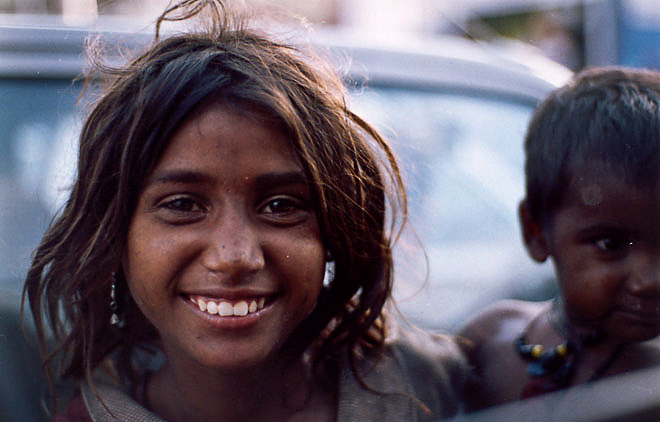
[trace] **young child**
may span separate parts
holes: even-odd
[[[223,2],[186,0],[166,11],[157,24],[167,20],[208,19],[208,31],[184,33],[161,40],[112,76],[110,83],[87,118],[81,133],[77,179],[66,205],[49,228],[36,252],[24,286],[40,337],[48,380],[70,378],[80,381],[80,391],[55,421],[92,420],[249,421],[397,421],[447,417],[458,411],[457,390],[468,368],[456,344],[449,338],[402,330],[382,312],[390,296],[392,271],[390,217],[405,216],[406,202],[398,169],[390,147],[373,128],[346,108],[345,91],[339,78],[301,50],[269,40],[250,29]],[[49,329],[56,335],[55,349],[47,349]],[[63,370],[52,374],[61,361]]]
[[[520,203],[519,212],[524,242],[531,257],[539,263],[552,258],[560,291],[558,299],[543,303],[507,301],[493,305],[467,324],[459,333],[473,344],[468,352],[479,376],[479,382],[469,388],[466,395],[471,408],[480,408],[543,393],[660,363],[660,348],[654,339],[660,332],[660,74],[651,71],[620,68],[599,68],[578,73],[571,82],[551,94],[535,111],[526,136],[526,198]]]

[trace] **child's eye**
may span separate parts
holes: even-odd
[[[604,237],[593,240],[595,245],[598,249],[607,252],[620,252],[633,245],[633,242],[628,239],[623,238],[609,237]]]

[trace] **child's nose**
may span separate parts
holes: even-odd
[[[648,259],[639,260],[637,270],[630,280],[628,288],[629,288],[631,292],[637,295],[660,295],[660,256],[655,256],[646,258]]]
[[[234,279],[244,274],[257,271],[264,267],[264,258],[261,248],[258,231],[248,217],[232,212],[218,217],[213,227],[208,233],[208,241],[202,257],[202,263],[210,272],[222,273],[230,279]]]

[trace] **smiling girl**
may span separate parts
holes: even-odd
[[[406,202],[397,165],[389,146],[371,126],[347,109],[342,82],[322,64],[298,49],[272,41],[249,29],[220,2],[187,0],[171,8],[158,20],[157,33],[162,21],[208,18],[211,30],[177,35],[159,41],[121,70],[112,73],[106,89],[85,122],[80,139],[78,176],[67,204],[50,227],[36,253],[24,287],[37,324],[48,380],[58,377],[80,380],[80,392],[56,420],[156,420],[179,421],[267,420],[366,421],[438,419],[455,413],[465,365],[456,345],[449,338],[403,330],[383,312],[392,284],[392,232],[399,215],[405,220]],[[56,349],[46,348],[50,329],[56,336]],[[62,371],[53,375],[54,362],[62,362]]]

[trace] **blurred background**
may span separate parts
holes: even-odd
[[[368,0],[246,0],[245,2],[262,13],[302,17],[314,25],[353,28],[392,36],[402,33],[413,33],[425,36],[451,34],[480,39],[490,39],[502,37],[518,39],[536,46],[548,56],[574,70],[590,65],[615,64],[650,67],[660,67],[660,8],[655,0]],[[65,21],[78,23],[95,19],[99,15],[118,15],[152,19],[168,4],[168,0],[0,0],[0,13],[60,15]]]

